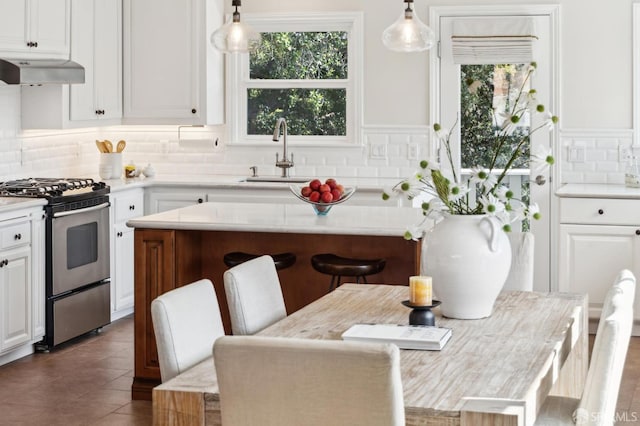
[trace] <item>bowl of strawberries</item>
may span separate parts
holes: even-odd
[[[327,178],[324,182],[318,178],[316,178],[306,183],[299,185],[290,185],[290,189],[296,197],[305,202],[311,204],[317,215],[326,215],[334,205],[339,204],[349,199],[355,192],[356,187],[345,187],[333,178]]]

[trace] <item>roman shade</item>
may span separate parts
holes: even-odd
[[[537,38],[535,34],[534,21],[528,17],[492,17],[488,18],[482,18],[460,19],[453,22],[452,42],[453,58],[455,64],[484,64],[507,63],[530,63],[533,59],[533,45]]]

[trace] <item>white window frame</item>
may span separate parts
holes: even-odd
[[[288,144],[295,146],[353,146],[362,144],[361,127],[362,120],[363,40],[363,14],[359,12],[341,12],[343,13],[267,14],[254,15],[242,13],[242,20],[259,32],[316,31],[344,31],[348,33],[348,60],[347,79],[321,80],[271,80],[249,81],[249,54],[239,54],[227,55],[226,67],[227,83],[226,109],[229,127],[229,145],[262,145],[272,143],[271,137],[247,134],[247,89],[256,87],[275,88],[313,87],[318,88],[346,88],[346,136],[306,136],[288,135]]]

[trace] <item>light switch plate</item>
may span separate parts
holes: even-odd
[[[419,145],[416,143],[409,143],[407,149],[407,159],[410,160],[417,160],[419,155]]]
[[[387,157],[387,144],[382,142],[372,142],[370,145],[370,155],[369,155],[371,159],[386,159]]]
[[[584,162],[585,160],[585,147],[579,146],[569,147],[568,160],[570,162]]]

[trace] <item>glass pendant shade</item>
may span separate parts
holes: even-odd
[[[237,7],[231,20],[212,33],[210,40],[213,46],[219,50],[226,53],[235,53],[233,52],[244,53],[253,51],[259,47],[261,39],[260,33],[240,21],[240,14],[237,9],[239,5],[239,0],[233,4]]]
[[[433,47],[435,40],[435,36],[432,30],[426,25],[414,14],[409,5],[400,18],[384,31],[382,37],[383,43],[388,49],[399,52],[416,52],[425,51]]]

